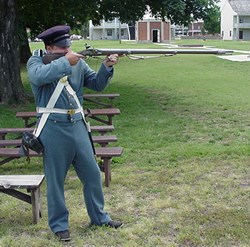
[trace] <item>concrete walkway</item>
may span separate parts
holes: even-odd
[[[228,60],[232,61],[241,62],[250,62],[250,51],[236,50],[232,50],[234,54],[235,53],[241,53],[243,54],[231,55],[222,55],[218,56],[219,58]],[[164,46],[167,48],[180,48],[180,46],[171,44],[161,43],[156,43],[157,45]],[[199,49],[208,49],[212,50],[216,49],[221,50],[228,50],[226,49],[217,48],[210,46],[201,46],[203,47],[199,47]],[[197,49],[197,46],[193,46],[191,45],[190,44],[189,49]]]
[[[249,52],[247,56],[247,54],[239,55],[229,55],[217,56],[220,58],[232,61],[239,62],[250,62],[250,57]]]
[[[250,51],[234,50],[232,51],[235,53],[242,53],[244,54],[233,55],[229,55],[217,56],[220,58],[232,61],[241,62],[250,62]]]

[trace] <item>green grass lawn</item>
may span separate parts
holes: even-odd
[[[115,106],[120,108],[122,115],[114,117],[115,133],[118,137],[118,142],[113,145],[124,147],[124,154],[112,162],[112,181],[109,188],[104,187],[106,203],[106,209],[114,219],[118,219],[124,221],[124,228],[116,230],[105,228],[87,228],[89,222],[83,200],[80,183],[76,176],[75,172],[71,169],[66,180],[66,199],[70,214],[70,228],[73,240],[68,246],[84,247],[91,246],[123,246],[127,247],[146,246],[165,246],[169,247],[186,246],[215,246],[226,247],[237,246],[244,247],[249,246],[249,190],[250,182],[249,178],[250,128],[249,112],[250,106],[250,83],[249,62],[234,62],[221,59],[213,55],[179,55],[171,57],[143,60],[132,60],[126,57],[120,58],[119,64],[115,66],[115,75],[111,83],[103,92],[110,93],[120,93],[120,98],[115,101]],[[36,225],[32,225],[31,206],[3,194],[0,197],[0,246],[36,247],[53,246],[61,246],[47,227],[46,189],[44,184],[43,189],[43,219]],[[0,167],[0,174],[37,174],[43,171],[41,159],[33,159],[29,165],[23,158]],[[15,118],[15,112],[19,110],[34,110],[34,103],[9,106],[0,106],[1,115],[0,127],[22,126],[23,123]],[[250,42],[231,42],[207,40],[179,40],[172,44],[203,44],[227,49],[250,50]],[[157,46],[153,44],[137,44],[133,42],[103,41],[87,42],[95,47],[132,47],[150,48]],[[91,58],[86,61],[96,70],[100,67],[101,60]],[[84,41],[75,41],[72,47],[76,52],[84,48]],[[23,68],[22,75],[25,88],[30,91],[25,68]],[[43,48],[42,43],[31,43],[32,49]]]

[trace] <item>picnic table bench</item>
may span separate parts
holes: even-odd
[[[109,187],[111,179],[111,168],[110,166],[112,158],[121,156],[123,151],[123,148],[119,147],[95,147],[96,155],[98,157],[103,161],[103,171],[105,175],[105,187]],[[2,165],[14,159],[20,158],[22,157],[20,153],[19,152],[19,148],[17,147],[11,148],[5,147],[1,147],[0,150],[0,157],[4,158],[0,161],[0,165]],[[30,157],[41,157],[41,154],[39,154],[31,150],[30,151]]]
[[[85,110],[85,116],[91,118],[108,125],[112,125],[112,119],[115,115],[119,115],[120,114],[120,110],[117,108],[103,108],[101,109],[91,109]],[[37,113],[35,112],[17,112],[16,115],[16,117],[23,119],[25,124],[25,127],[29,127],[34,126],[36,122],[29,123],[30,118],[33,118],[37,116]],[[107,117],[107,119],[103,119],[103,115],[105,117]]]
[[[92,103],[110,108],[114,107],[113,106],[113,100],[121,95],[117,93],[107,94],[94,94],[90,93],[92,94],[84,94],[83,96],[84,100],[88,101]],[[108,99],[109,101],[109,103],[104,102],[105,99]]]
[[[44,182],[44,175],[0,175],[0,192],[1,192],[19,199],[32,205],[33,223],[37,224],[38,220],[42,217],[42,207],[41,198],[40,185],[41,187],[43,180]],[[19,189],[27,189],[27,192],[30,192],[30,195],[23,192],[19,191]]]
[[[102,135],[98,136],[92,136],[93,143],[95,143],[99,144],[103,147],[107,146],[110,142],[115,142],[117,141],[117,137],[114,135]],[[1,140],[0,138],[0,147],[13,146],[21,146],[22,140],[20,139],[13,139]]]
[[[113,125],[112,120],[115,115],[120,115],[121,112],[120,111],[118,108],[104,108],[100,109],[88,109],[86,112],[86,117],[88,117],[100,122],[109,125]],[[106,116],[107,118],[108,119],[104,119],[100,117],[102,116]]]
[[[28,128],[0,128],[0,140],[2,140],[6,139],[6,135],[9,134],[19,134],[19,138],[23,132],[31,132],[31,134],[34,130],[34,128],[30,128],[32,127]],[[104,135],[108,132],[110,132],[114,130],[114,126],[112,125],[101,125],[99,126],[91,126],[91,131],[93,132],[97,132],[101,134],[99,135]]]

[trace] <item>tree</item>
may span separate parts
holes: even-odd
[[[210,8],[207,13],[207,14],[208,15],[203,18],[204,22],[204,29],[209,33],[214,35],[220,33],[220,10],[218,6],[213,7],[215,8]]]
[[[20,73],[19,50],[18,24],[16,2],[15,0],[0,0],[0,63],[0,103],[5,102],[7,103],[14,100],[15,101],[18,99],[22,101],[25,97],[24,89],[22,85]]]
[[[181,24],[188,24],[194,19],[202,19],[218,0],[125,0],[121,1],[113,0],[53,0],[49,1],[45,0],[21,0],[17,1],[13,0],[0,0],[0,35],[0,59],[1,63],[0,88],[0,103],[5,103],[11,100],[24,99],[24,94],[20,76],[20,67],[19,63],[20,59],[19,50],[19,46],[22,56],[21,61],[26,62],[30,54],[27,33],[25,32],[26,28],[30,29],[31,39],[37,36],[37,34],[49,27],[60,24],[69,24],[73,29],[78,28],[91,19],[94,23],[98,23],[103,19],[111,19],[118,17],[123,22],[136,21],[143,18],[144,13],[149,8],[152,15],[163,19],[168,18],[172,23]]]

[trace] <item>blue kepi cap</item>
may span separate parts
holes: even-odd
[[[37,38],[42,39],[46,46],[47,45],[55,45],[59,47],[69,46],[71,45],[70,34],[69,36],[70,28],[70,27],[66,25],[60,25],[49,28],[37,36]]]

